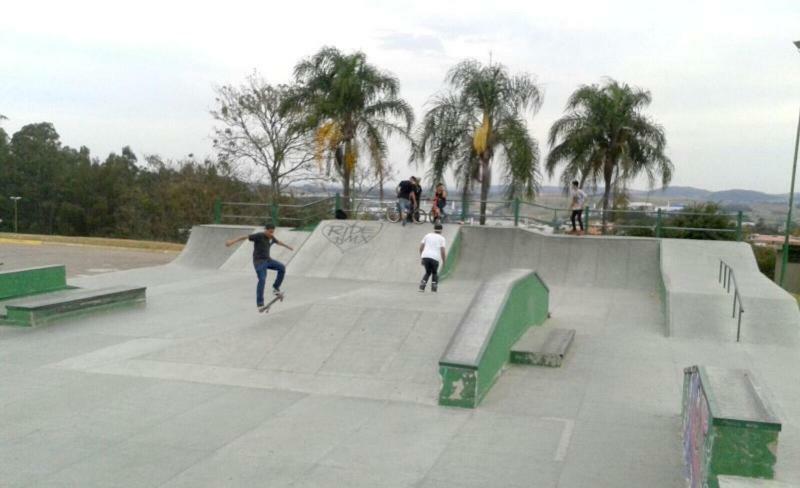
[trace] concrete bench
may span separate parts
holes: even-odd
[[[0,272],[0,300],[3,300],[36,294],[60,290],[67,289],[65,265],[50,265],[44,266],[21,269]]]
[[[750,478],[730,476],[723,475],[718,477],[719,488],[800,488],[800,484],[790,484],[777,481],[754,478]]]
[[[516,364],[556,367],[560,367],[567,352],[575,336],[575,329],[545,328],[530,328],[512,347],[510,355],[510,362]]]
[[[759,384],[748,370],[692,366],[684,370],[683,403],[683,430],[684,456],[687,480],[692,487],[698,486],[719,487],[718,475],[730,475],[744,477],[771,479],[774,474],[774,465],[777,459],[778,439],[782,426]]]
[[[95,311],[123,305],[143,302],[146,298],[146,287],[114,286],[100,289],[78,289],[58,292],[27,298],[12,300],[4,303],[6,310],[5,323],[21,326],[38,326],[62,318],[90,311]]]
[[[523,269],[513,269],[497,275],[481,285],[439,362],[439,372],[443,383],[439,397],[439,405],[475,408],[491,387],[507,362],[511,347],[531,325],[538,325],[544,322],[548,316],[549,290],[541,278],[534,271]]]

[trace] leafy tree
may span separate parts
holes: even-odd
[[[751,245],[758,266],[760,271],[771,280],[775,280],[775,270],[777,251],[775,248],[768,246],[763,246]]]
[[[23,196],[19,206],[19,219],[21,227],[36,232],[53,233],[59,203],[62,199],[64,173],[63,168],[64,160],[59,136],[51,123],[38,123],[24,126],[12,136],[10,146],[12,154],[10,168],[11,176],[9,194]]]
[[[221,159],[233,163],[245,161],[265,170],[270,180],[272,202],[278,202],[282,190],[292,183],[312,178],[313,139],[307,128],[303,126],[303,118],[299,112],[286,109],[291,88],[285,85],[271,86],[264,81],[256,74],[252,74],[242,86],[223,86],[217,89],[216,103],[218,107],[210,113],[222,126],[214,129],[214,145]]]
[[[345,201],[349,201],[352,190],[354,170],[362,154],[368,155],[382,184],[388,150],[386,138],[393,135],[408,137],[414,118],[413,112],[409,104],[399,96],[400,84],[397,78],[367,62],[366,55],[361,52],[345,54],[332,47],[324,47],[319,52],[297,64],[294,71],[295,79],[299,86],[287,104],[305,115],[306,126],[315,130],[316,158],[321,162],[327,158],[329,168],[332,160],[342,180]]]
[[[542,94],[532,77],[526,74],[511,75],[503,64],[490,63],[485,65],[473,60],[466,60],[459,63],[448,72],[446,79],[451,91],[434,99],[416,133],[412,158],[421,161],[429,159],[434,182],[439,181],[447,167],[453,167],[466,197],[470,190],[470,181],[474,179],[481,182],[480,224],[486,224],[486,202],[491,183],[492,161],[497,154],[505,163],[505,179],[507,183],[507,198],[521,196],[532,199],[538,188],[540,176],[538,169],[539,152],[537,142],[529,133],[525,119],[526,110],[535,115],[542,103]]]
[[[564,164],[561,181],[566,188],[574,178],[582,182],[590,181],[596,188],[598,179],[604,183],[603,210],[608,209],[613,188],[644,174],[651,188],[655,185],[656,176],[660,176],[662,185],[666,187],[672,178],[673,165],[665,154],[666,140],[663,128],[647,117],[642,111],[653,101],[649,92],[610,79],[603,85],[583,85],[571,95],[566,107],[567,113],[552,125],[549,136],[550,153],[545,164],[550,177],[558,166]],[[603,211],[603,230],[606,228],[607,214]]]
[[[687,205],[680,213],[668,214],[664,221],[664,227],[678,227],[688,229],[711,229],[709,230],[665,230],[664,236],[674,238],[697,239],[732,240],[736,239],[736,234],[730,231],[735,230],[735,224],[728,215],[722,214],[719,204],[710,202]],[[719,230],[726,230],[729,232],[719,232]]]

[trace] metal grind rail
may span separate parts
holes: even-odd
[[[734,296],[732,312],[732,318],[737,318],[737,303],[738,305],[738,318],[736,340],[738,342],[740,341],[741,321],[742,315],[745,311],[742,302],[741,296],[739,292],[733,268],[722,259],[720,259],[718,281],[725,288],[727,293],[730,293],[731,283],[733,283],[734,292],[733,296]]]

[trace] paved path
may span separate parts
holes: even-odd
[[[0,260],[3,264],[0,270],[10,270],[52,264],[65,264],[68,278],[105,273],[127,269],[161,265],[168,263],[175,259],[178,253],[173,251],[159,251],[100,246],[74,245],[44,242],[33,240],[19,243],[6,240],[0,242]]]

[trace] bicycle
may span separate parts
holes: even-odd
[[[394,206],[388,206],[386,210],[386,217],[390,222],[395,223],[400,222],[400,213],[396,205]],[[423,210],[416,208],[412,213],[412,221],[416,224],[421,224],[425,222],[428,218],[428,214]]]

